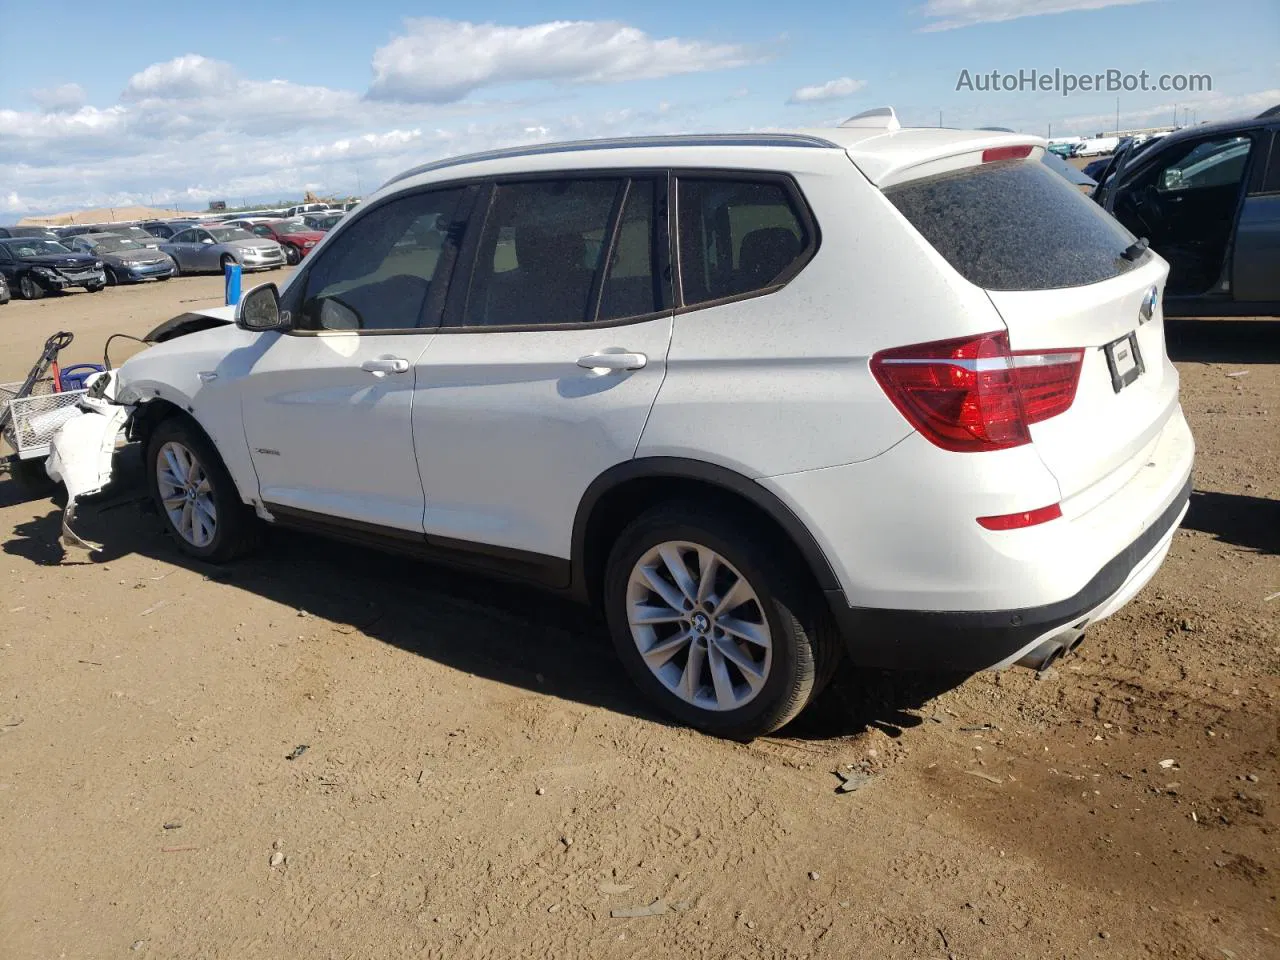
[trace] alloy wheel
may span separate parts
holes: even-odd
[[[217,533],[217,512],[211,484],[206,470],[191,450],[181,443],[170,441],[161,446],[157,454],[156,471],[157,485],[166,515],[174,529],[186,542],[198,548],[208,547]]]
[[[688,703],[706,711],[737,710],[754,699],[764,687],[772,662],[772,638],[765,610],[755,589],[729,561],[707,546],[685,541],[667,541],[651,548],[634,564],[627,586],[627,615],[633,640],[645,664],[666,689]]]

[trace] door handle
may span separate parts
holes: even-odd
[[[580,357],[577,361],[577,365],[584,368],[614,372],[637,370],[647,366],[647,356],[642,353],[616,352],[601,352]]]
[[[364,361],[361,365],[361,369],[372,374],[377,377],[384,377],[389,373],[404,373],[408,371],[410,365],[407,359],[396,357],[383,357]]]

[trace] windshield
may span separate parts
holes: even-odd
[[[216,227],[212,228],[208,228],[208,232],[214,237],[215,241],[222,243],[239,240],[251,240],[256,238],[252,234],[240,228],[224,227]]]
[[[96,237],[89,241],[97,252],[113,253],[128,250],[145,249],[134,240],[121,236]]]
[[[289,221],[273,225],[274,232],[280,235],[286,236],[301,233],[309,232],[307,226],[297,222]]]
[[[1132,269],[1135,262],[1121,256],[1136,239],[1119,223],[1041,162],[1012,161],[987,163],[885,189],[886,197],[960,274],[979,287],[999,291],[1052,289],[1090,284],[1109,279]]]
[[[60,243],[54,241],[36,238],[24,238],[20,240],[9,241],[6,245],[10,252],[19,257],[30,257],[73,253],[70,249]]]

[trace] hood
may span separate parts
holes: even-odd
[[[302,243],[308,242],[317,243],[326,236],[323,231],[313,230],[305,231],[295,232],[281,238],[281,242]]]
[[[120,251],[102,255],[103,259],[124,263],[153,262],[158,260],[167,259],[167,255],[156,247],[148,247],[143,249],[136,250]]]
[[[66,267],[75,268],[91,267],[101,261],[100,257],[76,253],[66,253],[62,254],[47,254],[24,257],[14,257],[20,262],[58,268]]]
[[[257,249],[270,251],[274,251],[278,249],[279,245],[276,241],[268,239],[257,239],[231,240],[222,245],[240,249]]]

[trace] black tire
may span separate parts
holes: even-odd
[[[231,254],[225,254],[221,257],[220,264],[220,271],[224,276],[228,265],[236,264],[236,260]]]
[[[295,246],[291,244],[283,244],[284,249],[286,265],[291,266],[297,265],[302,258],[301,251]]]
[[[173,261],[173,269],[170,277],[178,277],[182,275],[182,271],[177,256],[170,257]]]
[[[798,715],[833,674],[842,650],[829,613],[824,608],[816,588],[783,561],[787,554],[771,537],[758,537],[751,534],[751,519],[708,503],[674,502],[650,509],[628,525],[613,545],[606,568],[602,598],[606,619],[618,654],[633,681],[660,708],[682,722],[714,735],[737,740],[748,740],[777,730]],[[741,574],[755,593],[771,634],[772,660],[761,690],[741,707],[721,711],[701,708],[673,693],[649,669],[633,637],[628,616],[628,586],[633,568],[650,549],[669,541],[683,541],[711,548]]]
[[[234,483],[213,444],[193,421],[180,415],[162,421],[153,431],[147,443],[146,465],[148,488],[164,526],[181,551],[192,557],[212,563],[223,563],[252,552],[260,544],[262,524],[251,509],[241,501]],[[197,546],[181,534],[168,514],[159,489],[158,462],[163,447],[171,442],[180,444],[192,454],[203,468],[210,485],[211,495],[216,511],[216,524],[213,536],[207,545]]]
[[[33,278],[28,274],[24,274],[19,278],[18,287],[18,293],[21,298],[25,300],[36,300],[40,299],[46,295],[46,290]]]
[[[104,269],[105,282],[107,286],[117,286],[120,282],[118,277],[113,269],[109,266]]]
[[[90,293],[95,293],[102,292],[106,286],[105,282],[100,284],[87,285],[85,289]]]

